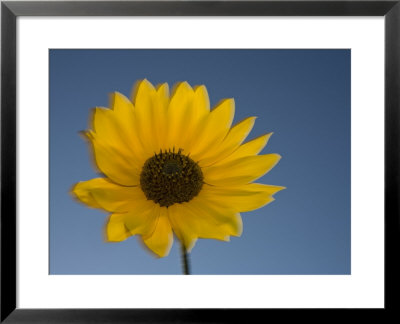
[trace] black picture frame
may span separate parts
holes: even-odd
[[[382,320],[382,316],[392,316],[400,306],[399,298],[400,252],[399,184],[400,180],[399,166],[400,148],[399,134],[400,114],[400,0],[390,1],[270,1],[258,1],[89,1],[1,1],[1,242],[1,302],[0,323],[147,323],[151,322],[194,323],[204,322],[221,323],[242,322],[241,318],[245,317],[247,322],[267,321],[271,314],[289,310],[309,320],[314,317],[321,320],[322,311],[329,312],[331,316],[342,319],[343,314],[337,315],[339,310],[325,309],[201,309],[16,309],[16,188],[16,56],[16,46],[17,42],[16,19],[20,16],[384,16],[385,22],[385,305],[384,309],[364,310],[345,310],[347,315],[352,312],[359,316]]]

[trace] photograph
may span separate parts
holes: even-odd
[[[351,49],[79,49],[49,48],[49,275],[351,275]]]

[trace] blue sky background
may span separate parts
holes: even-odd
[[[90,209],[78,203],[68,193],[74,183],[99,176],[92,167],[87,144],[77,133],[87,128],[90,108],[97,106],[108,106],[108,94],[116,90],[129,97],[135,81],[146,78],[154,84],[168,82],[171,86],[179,81],[187,81],[192,85],[205,84],[208,90],[212,107],[224,98],[234,97],[236,104],[235,123],[249,116],[258,116],[249,140],[270,131],[275,132],[263,153],[280,153],[282,158],[277,167],[256,182],[286,186],[287,189],[276,194],[274,202],[258,210],[242,214],[243,222],[243,234],[240,238],[232,237],[229,243],[213,240],[198,240],[190,256],[192,274],[350,274],[350,50],[50,50],[50,274],[181,274],[180,250],[176,240],[168,257],[158,259],[143,249],[135,236],[121,243],[104,243],[102,232],[108,214],[99,210]]]

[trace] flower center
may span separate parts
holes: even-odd
[[[156,154],[145,162],[140,177],[140,185],[147,199],[152,200],[163,207],[167,207],[177,203],[187,202],[199,194],[203,184],[203,176],[200,166],[189,157],[181,154],[181,148],[178,153],[167,151]]]

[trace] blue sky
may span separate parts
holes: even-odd
[[[192,274],[350,274],[350,64],[351,50],[50,50],[50,230],[50,274],[181,274],[180,250],[176,240],[168,257],[159,259],[148,253],[134,236],[122,243],[104,243],[102,233],[107,214],[99,210],[90,209],[78,203],[68,193],[74,183],[99,176],[92,167],[87,144],[77,133],[87,128],[90,109],[96,106],[108,106],[108,94],[116,90],[130,97],[133,84],[140,79],[146,78],[154,84],[168,82],[171,86],[179,81],[187,81],[192,85],[204,84],[208,90],[212,107],[222,99],[234,97],[236,104],[235,123],[250,115],[258,117],[249,138],[253,138],[270,131],[274,133],[263,153],[278,153],[283,156],[277,167],[256,182],[284,186],[288,188],[276,194],[274,202],[258,210],[242,214],[243,232],[241,237],[233,237],[229,243],[213,240],[199,240],[190,255]]]

